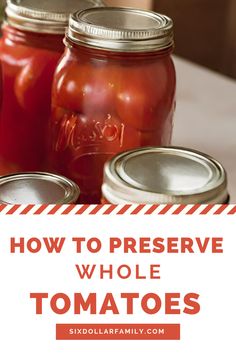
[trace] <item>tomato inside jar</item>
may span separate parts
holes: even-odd
[[[76,181],[81,190],[81,203],[99,203],[101,195],[101,188],[104,163],[114,155],[128,149],[149,145],[169,145],[171,141],[173,117],[175,106],[176,75],[171,55],[173,45],[173,25],[171,19],[165,16],[152,12],[128,8],[95,8],[76,13],[71,16],[65,42],[66,46],[64,54],[59,64],[54,77],[52,100],[50,165],[56,171]]]
[[[0,58],[2,62],[3,74],[3,100],[0,124],[0,174],[31,170],[45,170],[46,137],[51,108],[51,91],[53,76],[58,62],[64,50],[63,39],[69,19],[69,14],[79,9],[82,10],[91,6],[102,5],[101,0],[83,0],[79,1],[73,0],[62,1],[8,0],[6,10],[7,19],[2,29],[4,35],[0,40]]]
[[[1,112],[2,102],[2,65],[0,60],[0,110]]]

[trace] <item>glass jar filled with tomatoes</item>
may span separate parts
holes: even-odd
[[[31,0],[8,0],[6,10],[7,17],[2,29],[3,35],[0,41],[0,58],[2,62],[3,74],[3,100],[0,124],[0,174],[28,170],[42,170],[44,166],[45,155],[46,133],[51,106],[51,90],[53,75],[58,61],[64,50],[63,40],[66,26],[68,26],[69,14],[77,10],[81,10],[94,6],[102,5],[101,0],[68,0],[64,1],[60,0],[41,1]]]
[[[81,190],[81,201],[85,203],[98,203],[100,199],[104,163],[111,157],[119,152],[133,148],[149,145],[167,145],[171,142],[173,116],[175,105],[176,75],[171,55],[173,47],[173,24],[171,18],[152,12],[128,8],[94,8],[73,14],[70,19],[69,26],[65,41],[66,49],[55,73],[52,98],[51,137],[52,142],[51,146],[50,161],[51,167],[56,171],[69,177],[77,182]]]

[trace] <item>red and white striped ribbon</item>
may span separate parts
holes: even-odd
[[[136,204],[128,205],[50,205],[46,204],[42,205],[37,205],[32,204],[28,205],[0,205],[0,215],[126,215],[198,215],[236,215],[236,205],[134,205]]]

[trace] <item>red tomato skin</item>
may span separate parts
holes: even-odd
[[[170,58],[160,59],[153,63],[136,65],[136,67],[127,67],[123,72],[124,77],[129,78],[129,80],[122,79],[117,93],[116,108],[119,116],[128,124],[141,131],[148,131],[159,130],[163,125],[167,117],[172,110],[173,102],[175,99],[175,74],[173,64]]]
[[[59,65],[54,78],[55,85],[53,87],[53,100],[58,105],[64,108],[72,111],[81,112],[91,115],[92,114],[108,112],[110,113],[115,110],[116,88],[118,79],[116,70],[116,66],[107,64],[100,65],[100,62],[95,66],[93,62],[83,61],[67,61],[68,54],[66,54]]]
[[[35,171],[44,169],[44,162],[46,159],[46,139],[51,109],[51,90],[54,73],[58,62],[63,50],[63,36],[32,33],[25,32],[14,29],[9,26],[3,26],[3,36],[0,40],[0,59],[2,63],[3,75],[3,91],[2,109],[0,121],[0,157],[5,161],[6,166],[17,166],[16,171]],[[9,167],[9,173],[15,172]]]

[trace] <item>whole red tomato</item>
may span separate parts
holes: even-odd
[[[174,82],[172,90],[168,81],[169,74],[168,73],[170,63],[162,60],[157,62],[143,65],[141,63],[131,67],[128,66],[123,69],[122,76],[122,80],[120,80],[119,89],[117,93],[116,104],[116,109],[118,114],[125,123],[130,125],[141,131],[151,131],[159,128],[166,116],[166,104],[170,95],[172,95],[172,100],[169,100],[172,104],[175,88],[175,84]]]
[[[29,58],[28,58],[27,62],[22,68],[19,72],[16,78],[14,87],[15,93],[16,98],[19,105],[22,109],[28,112],[36,111],[36,112],[40,111],[45,107],[50,107],[51,86],[50,83],[52,82],[55,66],[59,58],[59,54],[54,54],[50,53],[50,57],[46,51],[42,51]]]
[[[115,104],[116,69],[111,65],[102,65],[91,63],[73,62],[69,62],[68,65],[62,67],[55,75],[55,81],[58,84],[54,87],[53,94],[53,103],[71,111],[80,112],[87,115],[94,113],[105,112],[110,113],[115,109]]]

